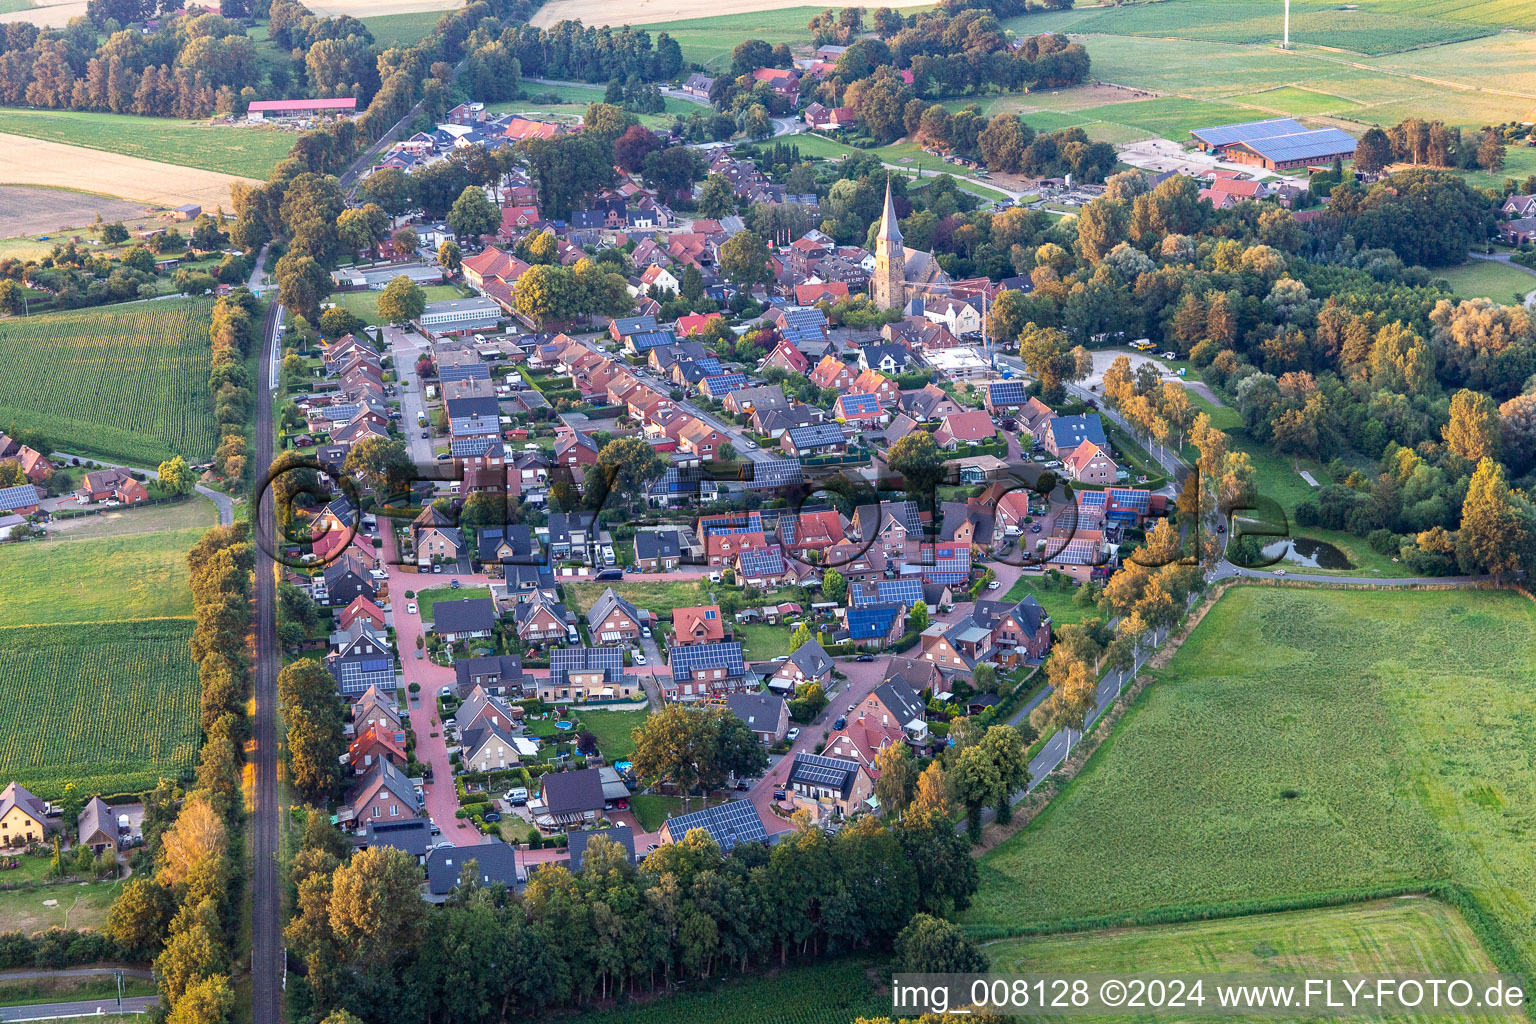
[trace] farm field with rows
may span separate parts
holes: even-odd
[[[0,374],[0,424],[43,432],[58,448],[151,467],[178,453],[193,464],[210,459],[218,437],[208,387],[210,302],[204,298],[147,302],[10,319],[0,324],[0,364],[34,368],[35,372]]]
[[[981,890],[963,919],[986,935],[1172,920],[1332,897],[1344,902],[1449,881],[1508,936],[1517,963],[1499,963],[1502,970],[1528,971],[1536,959],[1536,934],[1523,896],[1536,872],[1531,825],[1515,811],[1536,795],[1536,771],[1528,755],[1536,699],[1528,684],[1536,666],[1536,605],[1512,592],[1384,592],[1295,590],[1245,586],[1227,592],[1124,717],[1087,767],[1030,825],[981,860]],[[1128,850],[1135,851],[1136,870],[1104,871]]]
[[[199,743],[197,669],[187,654],[194,623],[190,618],[0,627],[0,776],[17,781],[45,799],[59,796],[70,781],[83,793],[117,793],[151,789],[160,777],[184,775],[194,766]]]

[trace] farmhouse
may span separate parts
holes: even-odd
[[[142,484],[134,479],[128,469],[114,468],[85,474],[82,486],[75,491],[76,500],[83,504],[115,499],[125,505],[148,501],[148,493]]]
[[[0,847],[8,847],[42,842],[47,830],[46,803],[17,783],[11,782],[0,794]]]
[[[118,828],[111,807],[98,796],[93,796],[80,813],[77,822],[78,845],[91,848],[98,855],[108,849],[116,850],[118,843]]]

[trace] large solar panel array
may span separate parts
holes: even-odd
[[[611,680],[623,671],[624,648],[588,647],[555,648],[550,653],[550,672],[552,684],[561,685],[568,681],[569,672],[604,670],[606,680]]]
[[[746,377],[742,374],[721,374],[721,375],[706,377],[701,384],[712,396],[719,396],[747,387]]]
[[[694,672],[712,669],[725,669],[728,676],[742,676],[745,672],[741,642],[721,642],[709,644],[676,647],[671,650],[670,665],[674,678],[683,681],[691,680]]]
[[[845,787],[849,772],[857,769],[857,764],[853,761],[813,754],[796,754],[791,775],[792,781],[804,782],[809,784],[833,787],[840,791]]]
[[[471,380],[485,380],[490,378],[490,371],[489,366],[483,363],[466,364],[443,366],[439,368],[439,380],[443,383]]]
[[[736,845],[747,842],[766,842],[767,834],[757,810],[750,801],[737,800],[672,818],[666,823],[673,841],[680,841],[694,828],[704,829],[724,852],[728,852]]]
[[[840,397],[840,405],[846,415],[877,415],[882,411],[878,397],[872,394],[863,393],[845,392]]]
[[[1356,140],[1347,133],[1337,128],[1324,128],[1284,135],[1242,140],[1250,148],[1276,163],[1292,161],[1319,159],[1355,152]]]
[[[835,424],[813,424],[807,426],[790,428],[788,432],[792,444],[798,449],[843,444],[844,437],[841,427]]]
[[[704,537],[756,532],[763,532],[764,528],[761,514],[756,512],[724,517],[713,517],[707,520],[702,520],[698,523],[700,536]]]
[[[848,591],[854,607],[859,608],[877,604],[892,603],[902,603],[910,608],[923,599],[921,579],[904,578],[900,579],[878,580],[872,585],[857,586]]]
[[[1192,130],[1191,134],[1208,146],[1224,146],[1239,142],[1298,133],[1306,131],[1305,127],[1290,117],[1237,123]]]
[[[0,511],[30,507],[39,503],[39,492],[35,486],[29,484],[4,488],[0,488]]]
[[[762,576],[777,576],[785,573],[784,561],[778,548],[768,548],[746,549],[739,554],[743,576],[750,578]]]
[[[1027,401],[1023,381],[1013,380],[1004,380],[989,383],[988,392],[991,403],[995,406],[1023,406]]]
[[[747,489],[761,489],[793,485],[803,483],[804,479],[803,465],[797,460],[776,459],[747,464],[751,466],[751,475],[743,480]]]
[[[869,639],[886,636],[890,631],[897,609],[887,605],[876,605],[849,609],[847,613],[847,619],[850,635],[855,639]]]

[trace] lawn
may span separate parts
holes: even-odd
[[[377,302],[383,291],[365,290],[343,292],[334,297],[340,302],[341,306],[371,324],[380,325],[386,322],[378,311]],[[455,285],[430,285],[422,287],[425,301],[429,303],[437,301],[462,298],[463,294]]]
[[[205,530],[189,529],[86,540],[37,541],[0,546],[0,608],[4,609],[3,621],[8,625],[89,622],[131,618],[160,618],[192,615],[192,602],[187,580],[186,553]]]
[[[670,817],[703,809],[708,806],[729,802],[734,796],[722,796],[708,798],[694,797],[689,800],[686,809],[680,797],[651,794],[636,794],[630,798],[630,805],[642,829],[648,832],[655,832]]]
[[[217,509],[211,500],[194,493],[183,501],[108,510],[92,515],[63,520],[56,519],[48,528],[52,538],[74,541],[187,529],[205,529],[217,524]]]
[[[1466,263],[1453,267],[1436,269],[1434,276],[1445,278],[1450,284],[1452,291],[1460,298],[1490,298],[1509,305],[1519,295],[1519,303],[1523,304],[1525,295],[1536,289],[1536,275],[1518,267],[1491,260],[1471,259]]]
[[[1455,910],[1433,899],[1399,898],[1335,907],[1140,928],[1075,933],[1002,941],[984,946],[994,971],[1011,974],[1148,973],[1170,974],[1371,973],[1386,971],[1427,974],[1481,973],[1495,970],[1467,924]]]
[[[1529,973],[1536,951],[1527,896],[1536,871],[1531,825],[1519,811],[1536,793],[1536,768],[1528,756],[1536,714],[1536,605],[1514,593],[1457,591],[1399,593],[1238,587],[1222,598],[1124,718],[1084,772],[1030,826],[982,858],[982,886],[967,921],[1007,929],[1126,917],[1157,908],[1170,917],[1245,900],[1285,901],[1334,894],[1343,898],[1446,878],[1464,886],[1511,938],[1521,962],[1501,967]]]
[[[0,627],[0,774],[47,798],[57,797],[70,781],[84,794],[134,792],[152,788],[160,777],[188,776],[195,761],[199,743],[197,667],[187,654],[194,621],[186,618],[39,626]]]
[[[266,179],[277,162],[287,156],[293,145],[294,135],[274,128],[251,126],[213,126],[207,123],[108,113],[0,108],[0,132],[110,152],[134,157],[258,179]]]
[[[100,929],[104,924],[121,881],[104,881],[95,883],[52,886],[36,886],[0,891],[0,921],[4,921],[6,929],[28,934],[54,927],[87,928]],[[46,901],[56,901],[54,906],[45,905]],[[0,995],[4,994],[5,988],[0,988]]]
[[[610,585],[617,594],[644,610],[660,616],[677,607],[687,607],[712,603],[709,596],[711,589],[719,593],[723,588],[718,584],[711,584],[704,580],[678,580],[669,582],[660,577],[649,579],[636,575],[628,575],[624,581],[615,584],[591,582],[574,583],[568,582],[562,584],[565,602],[570,610],[581,616]]]
[[[8,319],[0,323],[0,365],[37,367],[37,372],[0,374],[0,424],[42,431],[58,448],[120,460],[132,465],[152,466],[178,453],[194,464],[210,459],[218,437],[208,387],[210,301],[201,299],[160,301]]]
[[[642,725],[650,713],[646,710],[618,711],[583,709],[580,714],[579,729],[591,732],[598,739],[599,751],[608,762],[626,759],[634,752],[634,743],[631,734],[634,729]]]
[[[749,974],[701,991],[692,983],[680,993],[634,1006],[625,1005],[564,1018],[567,1024],[739,1024],[745,1020],[757,1024],[846,1024],[859,1018],[880,1018],[890,1013],[890,994],[877,992],[868,962],[851,958],[821,959],[782,968],[770,976]]]
[[[1077,623],[1099,615],[1096,605],[1079,606],[1073,599],[1081,589],[1070,582],[1052,585],[1047,577],[1043,576],[1021,576],[1002,597],[1004,601],[1015,603],[1032,595],[1051,617],[1053,625],[1058,627]],[[1027,538],[1034,538],[1039,535],[1025,534],[1021,540],[1024,544],[1032,546]]]
[[[763,662],[770,661],[776,657],[789,654],[788,643],[792,630],[786,625],[750,624],[734,626],[735,639],[743,643],[743,656],[748,662],[758,661]]]
[[[446,586],[442,586],[416,592],[415,600],[419,605],[420,619],[424,622],[432,622],[433,606],[438,602],[468,600],[475,598],[488,598],[492,596],[489,587],[464,587],[456,589]]]

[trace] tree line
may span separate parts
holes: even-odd
[[[536,870],[522,893],[481,883],[471,854],[447,903],[435,911],[420,898],[421,870],[412,857],[384,847],[349,855],[349,844],[313,810],[292,870],[296,910],[286,932],[289,948],[304,962],[303,976],[290,975],[298,1021],[319,1021],[343,1010],[360,1022],[454,1019],[536,1016],[553,1009],[658,991],[688,980],[783,965],[791,958],[862,949],[890,949],[917,914],[943,915],[966,906],[978,883],[975,862],[943,810],[911,811],[891,825],[866,815],[831,836],[805,822],[772,847],[747,842],[724,854],[702,829],[648,854],[638,867],[630,864],[619,845],[599,836],[588,845],[580,874],[549,864]],[[928,922],[907,943],[935,930]]]
[[[145,797],[144,849],[135,855],[136,872],[113,903],[105,930],[129,959],[153,959],[164,1019],[172,1024],[225,1024],[236,1004],[232,981],[239,939],[239,860],[244,802],[242,793],[243,745],[250,732],[245,711],[249,688],[249,665],[244,653],[250,624],[251,576],[255,558],[247,521],[210,529],[187,555],[197,623],[189,650],[199,669],[203,747],[191,784],[184,791],[168,779]]]
[[[676,78],[684,69],[680,45],[666,32],[658,33],[653,43],[651,33],[643,28],[621,28],[585,26],[578,21],[565,20],[543,29],[526,24],[506,27],[500,36],[502,44],[510,48],[525,75],[600,83],[635,77],[644,82],[666,81]]]

